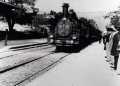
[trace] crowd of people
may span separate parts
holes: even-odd
[[[120,26],[115,26],[117,27],[106,27],[106,32],[104,33],[103,38],[104,49],[106,52],[106,56],[105,57],[107,62],[109,62],[111,68],[115,70],[117,70],[118,61],[119,57],[120,49]]]

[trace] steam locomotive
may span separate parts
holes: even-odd
[[[53,33],[50,34],[48,38],[49,39],[49,43],[51,43],[57,46],[56,47],[57,50],[64,47],[78,47],[78,46],[83,44],[86,42],[83,40],[87,40],[88,39],[89,41],[90,34],[89,36],[89,31],[88,29],[83,31],[82,32],[82,27],[81,29],[79,25],[81,25],[77,23],[79,23],[79,21],[74,12],[72,11],[74,10],[70,10],[68,13],[69,4],[65,3],[64,3],[62,7],[63,7],[63,16],[58,22],[56,25],[54,30]]]

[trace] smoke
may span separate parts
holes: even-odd
[[[37,5],[38,0],[36,0],[34,1],[34,5],[37,9],[38,8]]]

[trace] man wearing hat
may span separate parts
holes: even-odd
[[[113,33],[112,38],[111,36],[112,40],[112,43],[111,54],[114,58],[114,64],[112,68],[115,70],[117,70],[117,66],[119,57],[119,53],[120,49],[119,51],[120,43],[120,25],[119,25],[115,27],[117,31]]]

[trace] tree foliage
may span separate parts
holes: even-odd
[[[32,24],[33,17],[36,15],[39,10],[39,9],[34,7],[35,5],[35,1],[37,0],[8,0],[9,2],[10,3],[22,9],[18,10],[15,10],[15,14],[16,13],[14,17],[16,23],[23,24]]]
[[[108,19],[110,19],[110,25],[113,25],[115,27],[120,26],[120,9],[117,10],[112,12],[110,12],[103,18]]]

